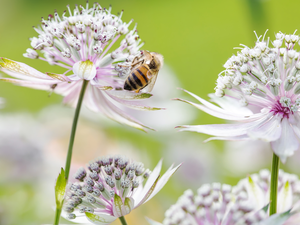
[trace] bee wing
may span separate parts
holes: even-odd
[[[151,75],[150,80],[148,84],[144,89],[146,92],[151,92],[154,87],[157,77],[158,73],[158,71],[154,73],[152,73],[152,77]]]

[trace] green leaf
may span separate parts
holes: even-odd
[[[261,221],[258,225],[283,225],[290,217],[291,216],[294,214],[289,212],[292,210],[288,210],[288,211],[278,214],[274,214],[265,220]]]
[[[60,210],[63,204],[65,193],[66,185],[67,183],[65,177],[65,172],[63,168],[61,168],[61,172],[58,176],[56,183],[55,189],[56,207]]]
[[[263,211],[267,213],[269,208],[270,203],[267,204],[267,205],[262,208]]]

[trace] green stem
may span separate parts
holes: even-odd
[[[83,80],[83,81],[77,104],[75,111],[71,132],[68,150],[65,166],[65,177],[67,183],[68,181],[69,175],[73,148],[75,136],[77,125],[78,120],[82,103],[85,92],[88,82],[87,80]],[[62,203],[60,207],[61,208],[56,208],[56,211],[54,225],[58,225],[59,223],[62,207],[63,203]]]
[[[278,181],[279,163],[279,158],[274,152],[273,154],[272,164],[271,175],[270,192],[270,209],[269,214],[270,216],[276,213],[277,209],[277,197]]]
[[[59,223],[61,212],[61,208],[56,208],[55,218],[54,225],[58,225]]]
[[[124,217],[125,216],[121,216],[120,218],[119,216],[120,222],[121,220],[122,225],[127,225],[127,223]]]
[[[68,180],[70,168],[71,163],[72,153],[74,142],[77,125],[79,115],[83,99],[88,82],[87,80],[83,80],[83,82],[81,90],[77,104],[74,117],[73,120],[72,128],[70,138],[68,151],[66,160],[65,169],[65,176],[67,182]]]

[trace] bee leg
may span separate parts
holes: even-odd
[[[138,93],[140,92],[140,89],[139,89],[134,92]]]

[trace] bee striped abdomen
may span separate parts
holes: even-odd
[[[139,90],[147,86],[148,82],[147,73],[150,72],[148,68],[146,66],[142,65],[141,64],[138,68],[134,69],[130,75],[128,77],[125,82],[124,87],[125,90]]]

